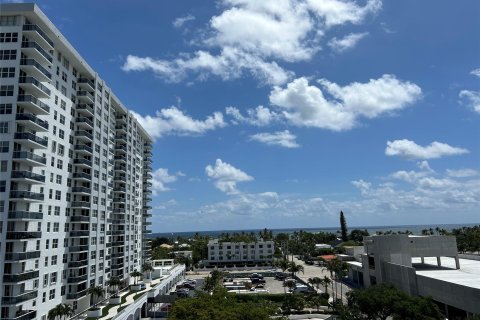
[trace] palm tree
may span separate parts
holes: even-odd
[[[290,262],[289,264],[288,271],[290,271],[292,273],[292,277],[296,277],[295,276],[297,272],[300,272],[304,273],[304,269],[303,265],[298,265],[294,262]]]
[[[111,288],[110,293],[113,293],[115,297],[116,296],[117,296],[119,288],[122,283],[121,279],[117,277],[111,277],[106,283],[109,288]]]
[[[282,259],[283,260],[276,261],[275,266],[276,264],[276,267],[280,268],[282,271],[283,272],[289,268],[289,264],[288,260]]]
[[[48,312],[47,319],[50,320],[56,320],[58,316],[59,317],[61,318],[63,315],[63,309],[61,304],[60,304],[58,305],[57,305]]]
[[[134,285],[137,285],[138,278],[142,276],[142,273],[138,272],[140,271],[135,270],[134,271],[130,273],[130,276],[134,278]]]
[[[104,295],[104,289],[100,286],[92,286],[94,287],[90,287],[87,291],[87,293],[91,295],[93,299],[94,303],[93,302],[94,307],[98,302],[98,299]]]
[[[148,277],[151,281],[151,272],[155,270],[154,269],[150,263],[147,262],[142,265],[142,272],[145,273],[147,272],[149,275],[149,277]]]
[[[212,293],[215,288],[217,285],[217,280],[210,276],[207,276],[204,281],[203,288],[208,294]]]
[[[328,293],[328,287],[330,283],[331,285],[332,281],[332,280],[326,276],[324,276],[323,280],[322,278],[323,284],[325,287],[325,293]],[[332,292],[333,294],[333,291]]]
[[[65,303],[65,304],[62,305],[63,312],[62,312],[65,317],[65,319],[67,319],[73,316],[74,312],[73,307],[70,305]]]

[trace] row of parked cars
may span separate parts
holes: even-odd
[[[175,294],[179,297],[188,297],[190,291],[196,289],[196,280],[192,279],[186,279],[176,285],[176,291],[171,292],[171,294]]]

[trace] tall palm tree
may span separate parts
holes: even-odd
[[[60,319],[63,315],[63,309],[61,304],[60,304],[58,305],[57,305],[48,312],[47,319],[50,320],[56,320],[58,316]]]
[[[65,319],[67,319],[73,316],[74,312],[73,307],[70,305],[65,303],[65,304],[62,305],[62,312],[65,317]]]
[[[120,278],[116,277],[111,277],[106,283],[109,288],[111,288],[110,293],[114,293],[114,296],[118,295],[118,291],[121,284],[122,284],[122,280]]]
[[[144,273],[148,273],[149,275],[149,277],[148,277],[151,281],[151,272],[155,270],[154,269],[152,265],[149,263],[147,262],[142,265],[142,272]]]
[[[325,293],[328,293],[328,287],[330,283],[331,285],[332,281],[332,280],[326,276],[324,276],[323,280],[322,278],[323,282],[323,283],[325,287]],[[332,290],[332,294],[333,296],[333,292]]]
[[[137,285],[138,279],[138,278],[142,276],[142,273],[138,272],[140,271],[135,270],[134,271],[130,273],[130,276],[134,278],[134,285]]]
[[[94,307],[98,302],[98,299],[103,296],[104,296],[104,289],[100,286],[94,286],[89,288],[88,287],[87,293],[91,295],[93,299],[93,303]]]
[[[292,277],[296,277],[295,276],[297,272],[301,272],[304,273],[304,269],[303,265],[298,265],[294,262],[290,262],[289,264],[288,271],[292,273]]]

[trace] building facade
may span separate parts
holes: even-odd
[[[211,265],[240,264],[251,264],[271,262],[274,252],[274,241],[241,242],[223,242],[217,239],[208,241],[208,263]]]
[[[415,236],[402,234],[404,235],[372,236],[364,237],[364,253],[356,257],[358,261],[351,261],[347,262],[350,280],[362,287],[368,287],[381,283],[389,283],[401,290],[413,296],[419,296],[430,297],[439,304],[448,318],[463,317],[468,317],[474,314],[480,314],[480,260],[460,259],[457,251],[456,238],[452,236]]]
[[[127,279],[131,271],[140,269],[149,254],[145,238],[149,215],[152,139],[94,70],[89,66],[35,4],[0,4],[0,255],[1,259],[0,272],[1,319],[45,319],[49,310],[60,303],[72,304],[76,314],[88,308],[91,300],[86,290],[92,286],[103,286],[111,276]]]

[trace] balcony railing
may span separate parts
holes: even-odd
[[[71,300],[72,299],[78,299],[86,295],[87,291],[86,288],[85,290],[74,293],[67,293],[67,299]]]
[[[11,282],[15,283],[18,282],[25,281],[39,277],[39,271],[37,270],[33,270],[22,273],[16,274],[4,274],[3,279],[4,282]]]
[[[73,175],[74,180],[75,179],[79,179],[83,178],[84,179],[91,180],[91,174],[89,174],[82,172],[77,172],[73,173]]]
[[[69,262],[68,265],[69,268],[75,268],[85,266],[89,265],[88,264],[88,259],[84,260],[78,261],[75,261]]]
[[[70,219],[71,222],[89,222],[90,220],[90,216],[85,216],[82,215],[78,216],[71,216]]]
[[[37,311],[35,310],[18,310],[16,313],[14,318],[1,318],[4,320],[29,320],[36,319],[36,315]]]
[[[12,171],[11,176],[12,179],[29,179],[37,181],[43,183],[45,182],[45,176],[35,173],[28,171]]]
[[[80,245],[78,246],[70,246],[69,248],[69,252],[80,252],[87,251],[89,250],[89,246],[87,245]]]
[[[72,192],[75,193],[84,193],[91,194],[91,188],[78,186],[74,186],[73,188],[72,186]]]
[[[67,283],[79,283],[87,280],[88,278],[88,276],[86,275],[80,275],[82,276],[68,277],[67,279]]]
[[[41,138],[32,133],[28,132],[16,132],[14,135],[14,139],[23,140],[29,140],[39,144],[45,147],[49,146],[48,145],[48,140],[44,138]]]
[[[18,95],[17,97],[17,101],[20,102],[28,102],[33,104],[42,109],[47,113],[49,113],[49,106],[42,102],[37,98],[35,96],[26,94],[27,95]]]
[[[50,54],[47,52],[39,45],[36,42],[32,41],[23,41],[21,45],[22,48],[31,48],[35,49],[47,60],[51,63],[53,62],[53,60]]]
[[[93,151],[92,147],[90,147],[86,145],[85,145],[78,144],[74,146],[74,150],[77,151],[85,151],[89,153],[92,153]]]
[[[15,252],[5,253],[5,260],[12,261],[28,260],[31,259],[39,258],[41,253],[40,251],[32,251],[28,252]]]
[[[16,296],[6,296],[2,297],[2,303],[5,304],[17,304],[26,301],[31,300],[36,298],[38,294],[38,290],[34,290],[32,291],[28,291],[20,294]]]
[[[47,130],[48,130],[49,126],[47,121],[43,121],[33,114],[29,113],[19,113],[17,114],[16,115],[16,120],[19,121],[30,121],[34,123]]]
[[[91,203],[90,202],[82,201],[76,201],[72,202],[72,203],[71,207],[84,207],[89,208],[91,207]]]
[[[13,159],[27,159],[40,163],[44,165],[46,164],[46,158],[44,157],[42,157],[31,152],[25,151],[14,151],[13,154]]]
[[[32,84],[39,88],[40,90],[48,96],[50,96],[50,90],[39,81],[33,77],[20,77],[19,79],[19,83],[22,84]]]
[[[54,47],[54,43],[53,42],[40,27],[34,24],[27,24],[23,25],[23,31],[36,31],[52,48]]]
[[[77,96],[82,97],[86,97],[93,101],[95,100],[94,96],[89,92],[84,90],[79,90],[81,91],[77,91]]]
[[[89,139],[89,140],[93,140],[93,135],[87,131],[83,130],[78,130],[80,131],[75,131],[75,137],[85,137]]]
[[[11,211],[9,212],[8,213],[8,218],[11,219],[25,219],[38,220],[42,220],[43,218],[43,213],[39,212],[19,211]]]
[[[77,83],[82,84],[88,84],[94,91],[95,87],[95,83],[91,80],[90,79],[81,77],[81,78],[78,79]]]
[[[94,125],[93,123],[90,119],[83,117],[78,117],[77,119],[76,117],[76,122],[79,123],[85,123],[89,125],[91,127],[95,126]]]
[[[77,111],[81,110],[85,110],[89,111],[93,116],[94,112],[93,104],[78,104],[76,108],[77,108]]]
[[[44,200],[44,194],[32,192],[30,191],[17,190],[14,190],[10,191],[10,198],[13,199],[29,199],[33,200],[42,201]]]
[[[51,80],[51,73],[45,68],[36,61],[33,59],[21,59],[20,61],[20,65],[25,66],[33,66],[37,69],[46,77]]]

